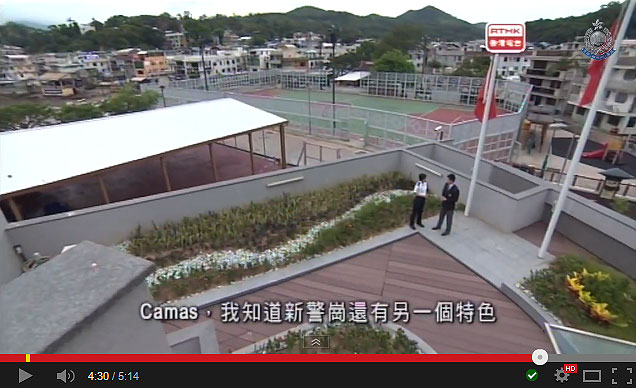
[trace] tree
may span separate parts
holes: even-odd
[[[147,91],[139,95],[134,88],[130,86],[126,86],[117,94],[106,101],[102,106],[102,110],[106,113],[113,115],[125,113],[136,112],[150,109],[156,105],[159,99],[159,94],[153,91]]]
[[[377,47],[376,43],[370,42],[363,42],[358,49],[354,52],[335,57],[333,61],[334,67],[338,70],[350,70],[355,68],[359,66],[361,61],[372,61],[376,57]]]
[[[480,56],[478,57],[468,58],[464,60],[461,64],[452,74],[456,76],[479,77],[485,77],[488,72],[490,65],[490,56]]]
[[[411,49],[415,48],[420,42],[422,40],[423,32],[421,28],[405,24],[402,24],[397,26],[386,36],[382,39],[377,49],[377,54],[380,55],[392,50],[398,50],[404,53]]]
[[[433,61],[429,61],[427,65],[428,66],[431,68],[435,69],[439,69],[439,68],[443,67],[443,64],[440,62],[436,60],[431,60]]]
[[[91,104],[80,104],[76,105],[67,105],[63,106],[56,116],[62,122],[68,122],[91,119],[101,117],[103,116],[103,112],[100,108],[95,105]]]
[[[22,104],[16,104],[0,108],[0,131],[15,130],[30,128],[49,124],[50,120],[54,118],[54,113],[48,106],[37,104],[26,103]]]
[[[212,32],[213,36],[214,36],[218,38],[219,44],[223,44],[224,31],[225,30],[221,28],[217,28]]]
[[[93,18],[91,22],[89,24],[97,30],[100,30],[104,28],[104,24],[100,22]]]
[[[408,57],[398,50],[394,49],[389,51],[385,53],[375,62],[374,66],[374,70],[378,72],[390,72],[407,73],[411,73],[415,72],[415,68],[413,64],[409,61]]]
[[[266,44],[266,39],[261,36],[255,36],[250,39],[250,46],[253,47],[260,47]]]

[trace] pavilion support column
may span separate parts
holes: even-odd
[[[20,210],[15,201],[13,197],[12,197],[8,199],[8,201],[9,205],[17,221],[22,221],[23,219],[23,217]]]
[[[253,148],[253,144],[252,133],[250,132],[248,133],[249,149],[250,156],[251,172],[253,176],[255,174],[254,163]]]
[[[165,163],[165,159],[162,155],[162,157],[160,157],[160,161],[164,177],[166,185],[167,191],[172,191],[172,190],[168,173],[167,168]]]
[[[208,144],[210,160],[215,182],[218,181],[218,174],[214,160],[213,151],[213,143],[211,142],[209,143]]]
[[[283,124],[279,125],[280,142],[281,158],[280,160],[281,164],[281,168],[284,169],[287,167],[286,158],[285,137],[285,129]]]
[[[98,178],[100,187],[102,192],[103,198],[106,204],[109,204],[110,202],[107,190],[102,176],[99,176]]]

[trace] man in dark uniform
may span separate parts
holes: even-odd
[[[455,184],[455,175],[450,173],[447,177],[448,181],[445,185],[442,194],[443,200],[441,204],[441,208],[438,223],[432,230],[440,230],[445,217],[446,219],[446,230],[442,234],[442,236],[446,236],[450,233],[452,225],[452,220],[455,208],[455,205],[459,198],[459,190]]]
[[[419,179],[415,186],[413,191],[415,195],[413,202],[412,212],[410,218],[410,227],[415,230],[415,222],[417,219],[417,225],[421,227],[425,227],[422,223],[422,216],[426,199],[427,189],[426,174],[419,174]]]

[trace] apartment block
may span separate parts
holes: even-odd
[[[168,48],[175,50],[179,50],[183,49],[187,47],[187,43],[185,35],[183,32],[165,31],[165,38]]]
[[[575,82],[581,79],[589,60],[582,52],[576,49],[568,49],[544,50],[534,49],[527,58],[529,65],[522,76],[522,80],[532,85],[533,89],[529,101],[529,119],[539,121],[551,120],[551,116],[562,114],[566,108],[568,100]]]
[[[612,55],[620,55],[613,69],[608,82],[603,102],[597,114],[593,123],[594,128],[626,135],[636,135],[636,40],[624,40],[620,51]],[[567,104],[565,115],[580,123],[584,122],[590,106],[577,106],[589,82],[589,77],[585,77],[574,83]]]

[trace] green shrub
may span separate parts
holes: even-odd
[[[616,211],[622,214],[626,214],[630,211],[632,206],[631,202],[627,199],[623,198],[615,197],[612,204],[612,208]]]
[[[587,259],[573,255],[566,255],[558,258],[546,269],[535,271],[523,282],[523,286],[531,291],[537,300],[567,324],[580,329],[632,341],[636,340],[636,285],[633,280],[616,270],[595,260]],[[585,270],[590,273],[600,272],[608,275],[607,280],[602,277],[587,276],[582,283],[593,298],[600,303],[607,303],[607,309],[618,316],[615,323],[606,324],[591,316],[585,304],[581,302],[575,294],[567,288],[566,281],[568,275],[572,277],[575,272],[580,274]]]
[[[281,198],[234,208],[221,212],[211,212],[192,218],[187,217],[178,222],[169,222],[160,226],[154,225],[150,231],[143,231],[139,227],[130,239],[129,251],[133,254],[151,259],[161,266],[173,264],[199,250],[217,250],[231,248],[238,248],[254,250],[264,250],[280,244],[308,230],[318,223],[335,218],[353,207],[365,197],[377,192],[398,189],[412,189],[414,183],[398,173],[389,173],[371,177],[364,177],[342,184],[322,190],[294,196],[286,195]]]

